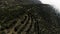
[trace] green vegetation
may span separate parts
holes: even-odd
[[[9,29],[11,27],[11,28],[16,25],[15,24],[17,23],[16,20],[19,21],[19,20],[17,20],[17,19],[23,20],[25,16],[25,15],[28,15],[28,14],[31,15],[33,18],[30,20],[35,19],[36,22],[36,24],[34,25],[35,26],[35,30],[40,34],[41,33],[41,34],[60,34],[60,26],[59,23],[60,23],[60,21],[58,21],[58,19],[60,20],[60,18],[59,18],[56,16],[55,10],[50,5],[47,5],[47,4],[31,4],[31,5],[21,5],[21,4],[15,2],[15,3],[13,3],[12,2],[10,4],[9,3],[7,3],[7,1],[4,2],[2,2],[3,4],[0,5],[0,25],[1,25],[1,28],[0,29],[2,29],[2,30],[0,30],[0,31],[3,31],[4,29]],[[29,18],[31,18],[28,16]],[[14,1],[13,1],[14,2]],[[16,20],[15,20],[16,19]],[[12,21],[11,21],[12,20]],[[11,21],[11,22],[10,21]],[[13,22],[12,22],[13,21]],[[20,23],[20,22],[19,22]],[[34,23],[34,22],[33,23]]]

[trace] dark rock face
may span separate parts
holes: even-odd
[[[29,4],[29,5],[22,5],[17,3],[16,4],[14,3],[14,5],[11,2],[10,4],[6,4],[6,3],[5,4],[1,4],[1,6],[0,6],[0,34],[34,34],[35,33],[35,34],[60,34],[60,21],[59,20],[60,20],[60,17],[56,16],[55,10],[53,9],[53,7],[51,7],[50,5],[47,5],[47,4]],[[13,1],[14,2],[14,1]],[[3,2],[2,3],[3,3]]]

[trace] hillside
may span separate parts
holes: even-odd
[[[30,5],[21,5],[22,4],[14,3],[13,5],[12,2],[9,4],[4,1],[4,2],[2,2],[3,4],[0,5],[0,34],[21,34],[22,33],[22,34],[34,34],[35,33],[35,34],[60,34],[60,21],[59,20],[60,20],[60,18],[58,18],[58,16],[56,16],[55,10],[53,9],[53,7],[51,7],[50,5],[47,5],[47,4],[30,4]],[[14,1],[13,1],[14,2]],[[5,2],[5,3],[4,2]]]

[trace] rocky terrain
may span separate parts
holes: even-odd
[[[27,5],[21,4],[16,0],[0,0],[0,34],[60,34],[60,17],[56,15],[54,8],[47,4],[31,4]]]

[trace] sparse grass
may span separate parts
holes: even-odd
[[[5,4],[6,5],[0,6],[0,23],[1,27],[0,30],[2,27],[2,31],[1,29],[0,33],[4,31],[6,34],[12,34],[12,33],[16,34],[18,33],[14,31],[14,28],[18,26],[20,27],[20,26],[21,25],[22,25],[21,28],[22,27],[26,26],[26,25],[28,26],[30,26],[32,25],[28,25],[27,24],[25,25],[24,23],[26,22],[23,23],[23,25],[21,24],[19,23],[21,23],[21,20],[22,22],[25,18],[25,16],[27,16],[27,18],[26,19],[29,19],[27,20],[25,20],[27,23],[28,21],[28,23],[29,24],[29,20],[31,18],[31,20],[33,20],[31,23],[35,24],[33,26],[35,26],[34,29],[36,30],[33,31],[35,31],[42,34],[60,34],[59,31],[60,33],[60,25],[57,23],[59,23],[58,20],[57,16],[56,16],[54,11],[56,10],[52,9],[53,8],[46,4],[41,4],[37,5],[39,4],[33,5],[22,5],[16,4],[15,6],[11,4],[10,6]],[[6,32],[9,30],[9,33]],[[17,29],[20,30],[22,29]],[[36,21],[36,25],[35,23]],[[24,27],[23,29],[25,29]],[[59,26],[59,27],[58,28],[58,26]],[[27,29],[28,29],[28,28],[27,27]],[[37,29],[35,29],[35,28],[36,28]],[[23,34],[24,34],[24,33],[23,32]]]

